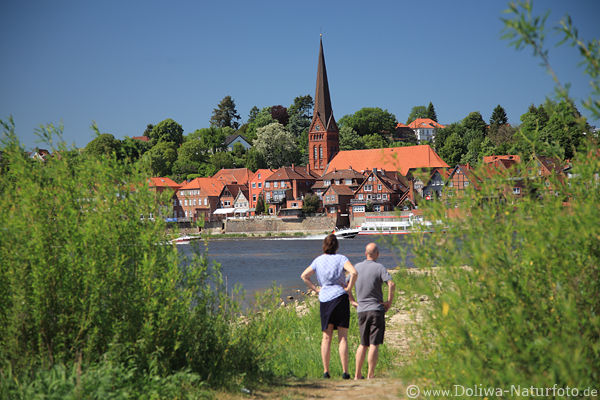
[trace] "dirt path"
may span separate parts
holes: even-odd
[[[284,386],[275,387],[238,397],[225,397],[229,399],[284,399],[289,400],[312,399],[351,400],[370,399],[391,399],[406,398],[406,387],[410,384],[387,376],[383,376],[372,380],[342,380],[338,378],[300,381],[289,380]],[[412,357],[410,335],[411,330],[415,328],[415,320],[418,324],[422,319],[422,313],[429,303],[429,299],[425,296],[419,296],[408,299],[403,292],[399,292],[393,308],[388,312],[386,320],[386,343],[399,351],[398,367],[402,366]]]

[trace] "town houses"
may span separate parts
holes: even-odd
[[[505,178],[501,195],[516,198],[524,195],[528,186],[527,180],[522,178],[523,172],[535,169],[540,177],[547,177],[555,173],[561,173],[563,168],[558,161],[539,157],[527,165],[522,165],[518,155],[491,156],[483,158],[484,172],[477,174],[469,164],[450,167],[428,144],[400,147],[341,151],[338,127],[333,113],[323,50],[322,39],[319,51],[315,100],[312,120],[308,130],[308,163],[304,166],[293,165],[254,171],[244,168],[222,169],[211,177],[196,178],[178,184],[166,178],[150,178],[150,186],[158,191],[172,190],[172,208],[165,217],[187,222],[218,223],[228,218],[253,218],[264,215],[276,218],[302,218],[305,199],[310,195],[318,199],[319,204],[315,211],[335,220],[336,226],[350,226],[356,218],[364,217],[366,213],[383,213],[418,208],[421,202],[456,196],[466,191],[470,186],[477,190],[483,180],[501,176]],[[431,119],[419,118],[408,125],[398,124],[397,129],[412,130],[419,141],[426,143],[434,138],[437,130],[445,127]],[[242,136],[228,138],[230,143],[239,142],[246,147],[251,146]]]

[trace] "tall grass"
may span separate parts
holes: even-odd
[[[410,376],[443,388],[450,388],[454,385],[508,388],[512,385],[543,387],[594,387],[600,380],[600,184],[598,176],[600,168],[597,145],[592,145],[574,158],[571,180],[554,176],[544,179],[534,174],[528,176],[528,196],[518,200],[501,200],[499,188],[504,188],[510,180],[508,176],[499,176],[484,183],[483,187],[449,203],[439,202],[428,210],[430,218],[442,220],[446,230],[432,234],[428,239],[414,237],[415,264],[424,267],[437,267],[435,273],[417,279],[416,286],[432,294],[433,306],[418,338],[423,343],[412,366]],[[461,218],[447,218],[448,205],[460,211]]]

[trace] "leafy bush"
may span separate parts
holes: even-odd
[[[1,366],[3,375],[8,365],[19,379],[29,379],[28,372],[57,365],[81,365],[91,368],[106,357],[127,364],[131,370],[143,375],[152,369],[161,377],[186,369],[211,385],[227,385],[252,367],[238,363],[234,353],[245,352],[249,363],[255,362],[249,349],[238,348],[231,325],[238,308],[226,294],[218,265],[211,265],[200,252],[192,259],[183,264],[175,247],[167,243],[165,224],[159,216],[157,194],[149,190],[145,176],[127,164],[110,157],[98,159],[68,149],[60,143],[46,162],[29,159],[16,138],[13,123],[3,122],[2,174],[0,179],[0,359],[8,363]],[[49,126],[39,131],[49,144],[61,131]],[[151,220],[139,218],[153,214],[156,218]]]
[[[600,381],[600,210],[600,162],[598,146],[592,143],[587,150],[579,153],[573,163],[571,179],[550,176],[547,181],[532,173],[527,179],[532,195],[516,200],[501,197],[499,188],[511,185],[507,175],[488,179],[478,191],[470,190],[467,195],[454,200],[458,208],[449,211],[462,216],[449,219],[447,205],[439,201],[426,211],[432,220],[440,220],[446,228],[428,237],[413,236],[414,264],[427,268],[436,266],[435,272],[424,278],[432,295],[433,307],[419,338],[423,344],[412,370],[415,376],[443,388],[449,388],[456,384],[472,387],[476,385],[505,388],[515,385],[542,387],[589,387]]]

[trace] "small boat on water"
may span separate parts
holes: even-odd
[[[340,229],[336,228],[333,233],[338,238],[354,238],[360,232],[360,228],[346,228]]]
[[[424,232],[428,233],[433,231],[431,222],[424,220],[419,216],[410,215],[403,217],[394,217],[390,220],[381,220],[383,217],[370,217],[377,220],[369,220],[354,228],[335,230],[334,233],[338,238],[352,238],[358,235],[377,235],[400,234],[407,234],[419,232]]]
[[[199,236],[195,236],[185,235],[171,240],[170,243],[178,245],[181,244],[188,244],[191,242],[200,240],[202,238]]]

